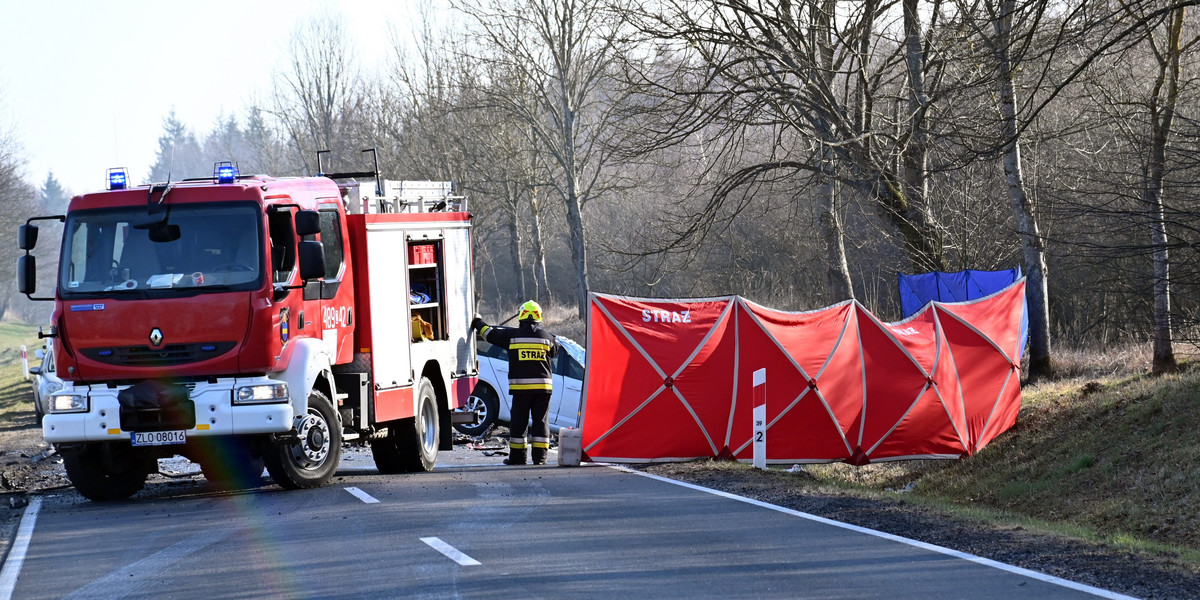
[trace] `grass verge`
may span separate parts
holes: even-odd
[[[855,467],[844,464],[810,465],[803,470],[820,484],[895,498],[896,490],[904,490],[906,500],[1002,524],[1024,527],[1137,549],[1174,554],[1191,563],[1200,564],[1200,451],[1200,370],[1192,363],[1168,376],[1114,374],[1098,377],[1079,377],[1026,387],[1018,424],[974,456],[960,461],[906,461]]]
[[[40,360],[34,357],[35,349],[41,347],[37,335],[37,327],[18,323],[0,322],[0,420],[9,424],[17,414],[33,412],[31,380],[24,379],[20,357],[20,347],[23,343],[27,348],[30,366],[40,365]]]

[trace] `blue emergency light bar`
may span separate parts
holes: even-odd
[[[219,184],[234,183],[239,175],[237,166],[234,163],[227,161],[215,163],[214,170],[214,180]]]
[[[127,172],[125,168],[109,168],[107,174],[107,190],[121,190],[126,189],[128,182]]]

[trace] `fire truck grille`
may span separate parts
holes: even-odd
[[[185,344],[172,344],[157,348],[146,346],[135,346],[92,348],[80,349],[83,355],[95,361],[118,366],[137,367],[153,367],[183,365],[215,358],[231,350],[236,346],[236,342],[202,342]]]

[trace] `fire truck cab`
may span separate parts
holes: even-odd
[[[95,501],[127,497],[141,489],[160,458],[180,454],[200,464],[206,477],[223,486],[241,486],[260,479],[263,469],[283,488],[325,485],[336,471],[344,443],[368,444],[381,473],[432,470],[439,450],[451,448],[451,419],[473,417],[460,412],[475,382],[477,363],[469,325],[473,311],[471,224],[464,200],[448,182],[386,182],[367,173],[296,178],[239,175],[231,163],[221,163],[210,178],[129,187],[124,171],[110,171],[108,190],[73,197],[65,215],[32,218],[19,230],[18,287],[26,295],[55,302],[53,335],[59,374],[68,385],[49,399],[42,432],[62,454],[68,476],[81,494]],[[64,222],[55,294],[46,298],[35,297],[37,221],[50,219]]]

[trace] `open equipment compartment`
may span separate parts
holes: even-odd
[[[410,315],[413,321],[413,342],[417,343],[429,340],[446,340],[447,334],[444,298],[443,256],[441,239],[415,238],[409,237],[407,254],[410,286],[409,295]],[[424,328],[424,323],[428,324],[429,328]]]

